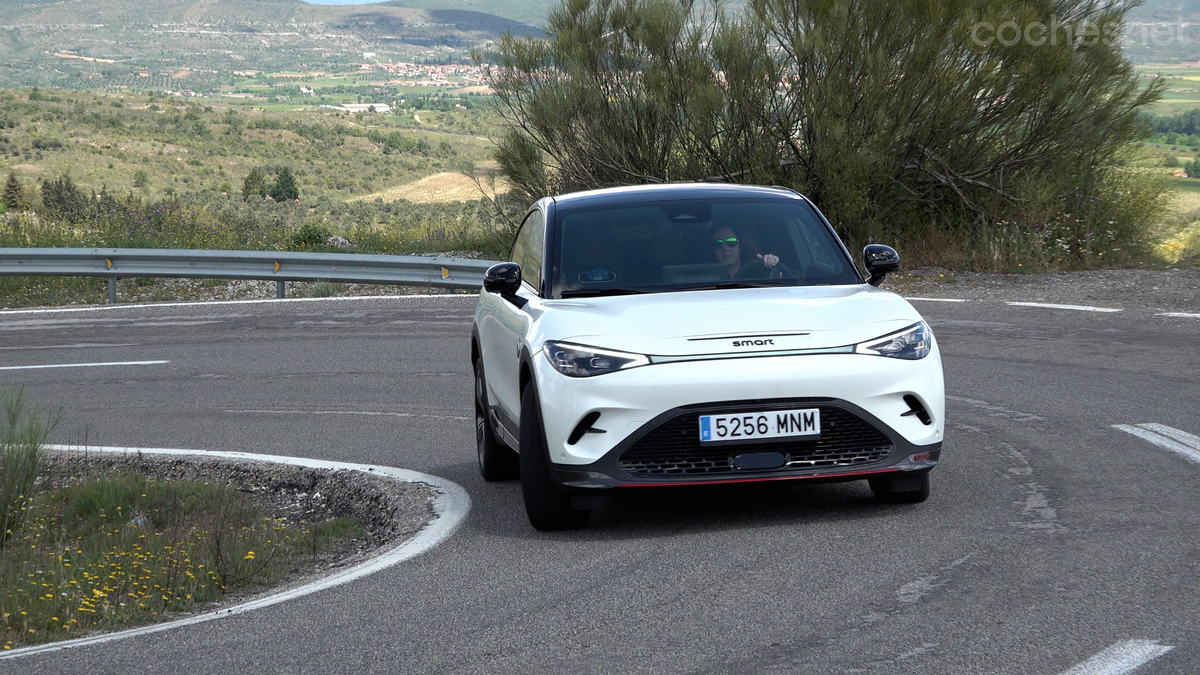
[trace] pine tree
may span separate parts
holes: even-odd
[[[44,181],[42,185],[42,201],[47,208],[61,217],[72,222],[77,222],[82,220],[86,217],[91,201],[90,197],[81,190],[68,175],[64,174],[56,180]]]
[[[268,193],[267,175],[260,168],[255,167],[249,173],[244,180],[242,192],[244,200],[248,198],[252,195],[258,195],[262,197],[266,197]]]
[[[278,174],[275,182],[271,189],[271,194],[276,201],[291,201],[299,199],[299,190],[294,176],[291,170],[285,167],[280,170]]]
[[[3,197],[3,201],[10,211],[16,211],[20,209],[21,205],[21,184],[14,172],[10,172],[6,184]]]

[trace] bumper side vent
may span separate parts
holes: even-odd
[[[923,424],[929,426],[932,422],[931,417],[918,398],[910,394],[903,397],[904,402],[910,407],[910,410],[902,414],[902,416],[910,416],[915,415]]]
[[[597,422],[601,414],[600,412],[594,411],[584,416],[568,437],[567,441],[568,445],[574,445],[587,433],[606,433],[606,431],[601,429],[597,429],[592,426]]]

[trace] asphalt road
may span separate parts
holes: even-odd
[[[0,388],[25,381],[32,399],[66,411],[58,442],[245,451],[389,465],[431,473],[462,484],[474,503],[460,532],[433,551],[365,579],[247,614],[147,636],[0,662],[0,673],[637,672],[1060,673],[1125,640],[1143,640],[1174,649],[1140,667],[1138,673],[1200,672],[1200,464],[1111,425],[1157,423],[1200,436],[1200,317],[1167,317],[1139,307],[1104,313],[1009,305],[1002,302],[918,303],[942,344],[949,397],[945,448],[929,501],[919,505],[877,505],[865,483],[636,491],[596,511],[587,530],[542,534],[527,525],[517,483],[486,484],[475,470],[468,347],[472,296],[108,309],[52,313],[0,313]],[[18,366],[159,360],[166,364],[12,370]]]

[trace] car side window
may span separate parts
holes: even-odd
[[[523,263],[524,253],[528,246],[528,241],[530,230],[528,218],[520,227],[515,238],[510,252],[509,261],[517,263],[519,265]]]
[[[544,217],[540,211],[534,211],[525,219],[515,239],[510,260],[520,265],[522,272],[522,279],[535,288],[538,288],[544,247]]]

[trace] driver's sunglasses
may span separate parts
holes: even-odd
[[[725,239],[717,239],[712,242],[713,249],[718,249],[724,246],[731,248],[738,246],[739,242],[738,238],[734,237],[730,237]]]

